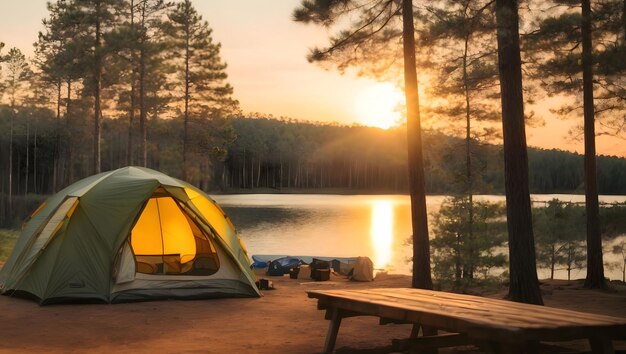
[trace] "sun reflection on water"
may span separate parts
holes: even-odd
[[[389,200],[374,200],[372,205],[370,233],[373,251],[373,261],[375,268],[384,268],[389,264],[392,259],[393,251],[394,219],[394,208],[392,202]]]

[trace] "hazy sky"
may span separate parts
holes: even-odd
[[[213,38],[222,43],[222,56],[229,66],[227,70],[237,98],[245,112],[256,112],[317,121],[335,121],[347,124],[356,123],[388,126],[384,123],[375,123],[373,114],[384,115],[385,110],[391,111],[389,102],[394,96],[389,86],[381,85],[371,80],[324,70],[306,61],[306,55],[311,46],[325,44],[328,34],[324,29],[295,23],[291,19],[291,13],[300,0],[195,0],[194,4],[213,29]],[[17,46],[28,54],[32,54],[32,45],[41,27],[41,20],[47,15],[46,0],[0,0],[0,39],[8,47]],[[529,145],[547,148],[560,148],[582,152],[582,142],[570,142],[567,132],[575,122],[558,120],[551,117],[548,110],[549,103],[544,102],[533,109],[545,118],[546,126],[527,129]],[[598,143],[598,153],[626,156],[626,144],[620,139],[600,137]],[[383,108],[373,103],[377,94],[387,97]],[[389,111],[384,119],[389,120],[397,117]]]

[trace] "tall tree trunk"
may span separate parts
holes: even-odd
[[[140,119],[141,140],[142,162],[142,167],[147,167],[147,124],[146,120],[147,116],[145,100],[145,71],[146,67],[145,60],[146,53],[145,52],[145,34],[146,0],[142,1],[141,16],[141,25],[142,37],[140,43],[139,73],[139,97]]]
[[[584,123],[584,136],[585,154],[584,158],[585,174],[585,197],[587,228],[587,273],[584,287],[593,288],[604,288],[605,284],[603,264],[602,244],[599,217],[599,208],[596,163],[595,130],[593,87],[593,61],[592,46],[591,9],[590,0],[582,0],[582,25],[581,29],[582,35],[583,97]]]
[[[136,66],[136,53],[134,48],[132,48],[131,61],[132,65],[131,74],[130,107],[129,112],[129,117],[128,134],[127,147],[126,164],[129,166],[133,165],[133,129],[135,110],[135,88],[136,80],[135,82]],[[130,5],[130,19],[131,27],[134,32],[135,29],[134,25],[135,9],[135,0],[131,0]]]
[[[12,187],[13,181],[12,183],[13,169],[13,141],[14,121],[15,111],[14,104],[12,104],[11,112],[10,125],[10,129],[9,152],[9,156],[8,179],[8,199],[9,211],[12,211],[13,200],[12,191]]]
[[[403,38],[404,60],[404,71],[407,117],[408,163],[408,169],[410,192],[413,238],[413,269],[412,284],[413,288],[432,289],[432,283],[430,261],[429,241],[425,192],[425,181],[423,165],[423,157],[421,135],[417,73],[416,68],[413,8],[411,0],[403,0]]]
[[[523,103],[521,64],[519,41],[519,29],[518,6],[517,0],[496,0],[496,14],[499,72],[501,93],[504,145],[505,179],[510,266],[510,281],[508,297],[514,301],[536,304],[543,304],[536,271],[536,262],[528,181],[528,162]]]
[[[182,154],[183,162],[183,180],[187,179],[187,166],[188,132],[189,109],[190,91],[190,34],[189,21],[187,17],[185,25],[185,85],[184,108],[184,121],[183,144],[183,150]],[[245,163],[244,165],[244,177],[245,175]],[[245,187],[245,181],[244,183],[244,189]]]
[[[59,168],[61,140],[60,138],[61,130],[61,116],[62,94],[62,83],[60,79],[57,83],[57,103],[56,122],[55,141],[55,145],[53,157],[53,163],[52,186],[52,193],[56,193],[58,189],[58,180]]]
[[[25,114],[26,126],[26,151],[25,172],[25,181],[24,196],[26,197],[28,193],[29,181],[29,172],[30,168],[29,164],[30,156],[30,147],[29,149],[30,140],[29,142],[30,136],[30,130],[29,132],[30,126],[30,122],[27,114],[26,116]]]
[[[466,114],[466,183],[468,202],[467,245],[467,264],[464,273],[464,277],[471,279],[474,279],[474,262],[475,258],[474,253],[474,242],[473,227],[474,221],[472,168],[471,151],[471,112],[469,88],[469,81],[467,69],[469,64],[467,62],[470,36],[466,35],[464,44],[463,65],[463,80],[466,108],[465,112]]]
[[[127,153],[126,160],[128,166],[133,165],[134,161],[133,154],[133,136],[135,108],[135,83],[133,79],[133,81],[130,94],[131,95],[130,100],[129,121],[128,130]]]
[[[72,81],[68,79],[67,84],[67,91],[66,114],[66,131],[68,132],[67,136],[68,140],[66,146],[67,144],[66,172],[66,185],[73,183],[74,177],[73,149],[73,139],[72,135],[70,131],[71,127],[71,101],[72,85]]]
[[[242,172],[242,188],[245,189],[246,187],[246,183],[247,179],[246,174],[246,150],[244,147],[243,151],[243,155]]]
[[[37,176],[37,147],[38,129],[38,125],[36,121],[34,136],[33,158],[33,181],[34,185],[33,191],[36,195],[38,193]]]
[[[283,165],[282,154],[280,154],[279,157],[280,168],[279,179],[279,189],[282,189],[283,187]]]
[[[556,259],[555,260],[556,254],[555,245],[553,244],[551,248],[551,257],[550,262],[551,260],[550,267],[550,279],[553,280],[554,278],[555,269]]]
[[[461,235],[457,235],[456,238],[456,246],[454,249],[455,271],[455,284],[458,285],[460,280],[461,280],[462,274],[462,265],[461,244]]]
[[[96,4],[96,15],[95,42],[94,46],[95,56],[94,81],[94,131],[93,166],[93,173],[96,174],[101,172],[101,94],[102,69],[102,63],[101,52],[102,48],[101,37],[101,24],[100,20],[102,3],[99,0]]]
[[[256,188],[258,188],[260,187],[261,171],[261,160],[259,157],[258,161],[257,168],[258,166],[257,171]]]

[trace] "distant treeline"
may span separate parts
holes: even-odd
[[[343,189],[363,191],[403,193],[407,191],[406,150],[406,133],[404,128],[385,130],[370,127],[326,125],[262,118],[234,118],[232,123],[237,139],[230,147],[222,171],[217,171],[214,181],[221,183],[215,186],[226,190],[233,189],[271,188],[278,189]],[[532,193],[575,193],[583,191],[583,155],[564,151],[529,148],[530,186]],[[465,159],[463,152],[465,140],[431,132],[424,137],[426,184],[427,193],[444,194],[462,192],[464,187]],[[504,189],[502,148],[498,145],[474,143],[472,160],[477,178],[476,193],[501,193]],[[600,156],[598,160],[599,189],[601,194],[626,194],[626,158]]]
[[[209,191],[264,188],[277,189],[340,189],[360,191],[403,193],[407,191],[406,152],[406,133],[404,127],[385,130],[370,127],[324,124],[286,119],[237,117],[221,122],[235,138],[231,143],[222,147],[203,147],[208,154],[213,149],[225,149],[224,158],[215,160],[196,170],[198,187]],[[54,115],[46,109],[20,111],[25,117],[16,120],[14,135],[14,161],[16,173],[13,179],[13,185],[16,196],[25,193],[52,194],[52,154],[55,146]],[[583,186],[583,155],[564,151],[529,148],[530,188],[533,193],[581,193]],[[462,191],[465,169],[464,140],[430,131],[424,138],[427,191],[434,194],[449,194]],[[180,121],[168,119],[152,120],[149,126],[149,166],[181,178],[180,161],[182,126]],[[476,194],[499,193],[503,191],[503,162],[501,146],[473,142],[473,163],[477,180],[475,184]],[[103,137],[103,171],[125,166],[127,145],[126,122],[118,119],[105,119],[103,123],[106,128]],[[80,148],[89,144],[88,128],[81,124],[70,129],[74,143],[71,161],[64,161],[61,188],[91,174],[89,166],[90,151]],[[626,159],[618,157],[600,156],[598,160],[599,189],[601,194],[626,194]],[[8,111],[0,106],[0,131],[4,131],[7,120],[2,118]],[[7,166],[5,154],[0,157],[0,166]],[[0,175],[0,185],[5,186],[6,173]],[[8,142],[4,137],[0,142],[3,152]],[[28,177],[26,172],[27,158],[29,162]]]

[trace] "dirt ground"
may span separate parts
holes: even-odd
[[[32,301],[0,296],[0,353],[32,352],[82,352],[133,353],[137,352],[168,353],[194,352],[203,353],[317,353],[322,349],[328,325],[323,312],[316,309],[316,300],[307,298],[305,291],[311,289],[359,288],[370,287],[410,287],[410,277],[382,274],[372,283],[355,283],[336,276],[328,282],[313,282],[271,277],[276,289],[264,292],[264,297],[256,299],[230,299],[183,301],[159,301],[110,305],[100,304],[71,304],[40,307]],[[626,286],[615,284],[616,292],[593,291],[581,289],[581,282],[552,281],[542,284],[545,305],[626,318]],[[391,351],[390,343],[393,338],[407,338],[412,327],[406,325],[378,325],[378,318],[368,317],[345,318],[342,323],[336,347],[340,353],[385,353]],[[580,350],[589,350],[586,341],[566,342],[564,346]],[[465,347],[440,351],[440,353],[477,353],[476,348]],[[626,342],[615,342],[616,349],[626,352]],[[489,295],[502,298],[504,292]]]

